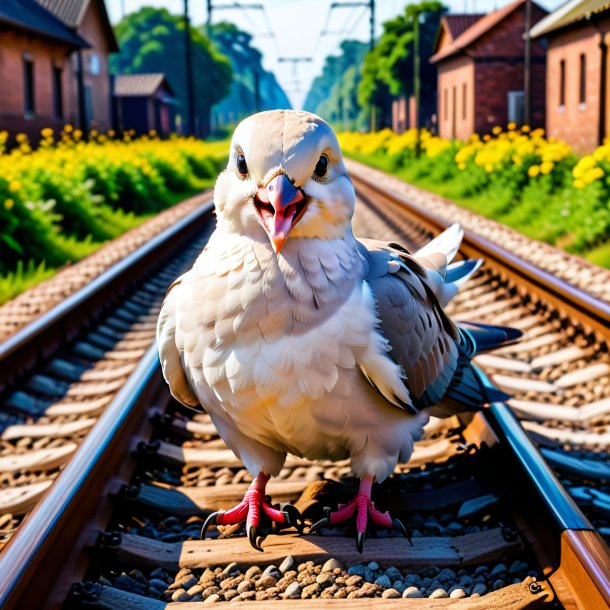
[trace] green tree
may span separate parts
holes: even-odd
[[[145,7],[134,13],[129,14],[117,25],[116,32],[121,51],[111,57],[111,69],[113,73],[133,73],[163,72],[174,91],[180,103],[180,114],[188,119],[188,113],[184,37],[184,23],[182,17],[170,14],[167,10]],[[232,76],[232,70],[229,60],[215,49],[204,35],[195,28],[191,28],[191,34],[193,57],[193,66],[197,132],[206,135],[209,130],[211,108],[229,93]]]
[[[213,114],[215,122],[220,125],[225,125],[237,122],[244,117],[257,111],[291,107],[288,98],[272,73],[265,71],[262,65],[262,54],[251,45],[252,37],[249,33],[239,30],[234,24],[224,22],[212,25],[212,40],[217,49],[230,60],[234,76],[229,95],[214,107]],[[205,31],[205,25],[201,31]]]
[[[304,109],[318,114],[330,122],[338,125],[343,129],[358,129],[363,126],[357,98],[357,89],[361,76],[362,63],[368,47],[366,43],[353,40],[346,40],[341,43],[339,55],[327,56],[322,72],[312,83],[304,104]]]

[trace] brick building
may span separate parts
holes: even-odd
[[[12,133],[25,132],[35,141],[43,127],[58,128],[69,122],[86,130],[92,128],[107,130],[112,127],[110,88],[108,69],[108,54],[119,49],[102,0],[0,0],[0,82],[11,84],[3,88],[0,97],[0,130],[7,130]]]
[[[171,87],[162,73],[144,74],[116,75],[114,85],[114,94],[117,106],[117,123],[120,130],[134,130],[138,135],[145,134],[154,129],[160,137],[165,137],[176,131],[176,111],[177,100]]]
[[[42,6],[52,13],[70,29],[87,41],[88,47],[73,54],[72,59],[73,86],[69,88],[70,102],[70,111],[69,122],[80,125],[87,131],[91,129],[106,131],[112,128],[113,124],[110,82],[108,64],[109,55],[119,50],[117,41],[103,0],[35,0]]]
[[[7,130],[13,133],[24,132],[36,138],[43,127],[60,127],[66,122],[71,106],[70,89],[74,83],[71,67],[70,56],[79,50],[87,47],[87,42],[33,0],[1,0],[0,5],[0,27],[2,31],[0,38],[0,82],[4,83],[0,97],[0,130]]]
[[[548,43],[546,84],[546,127],[549,136],[556,137],[566,141],[579,153],[589,153],[610,134],[610,113],[608,106],[610,99],[610,80],[608,56],[608,46],[610,42],[610,7],[606,0],[571,0],[539,22],[530,32],[534,39],[546,39]]]
[[[523,122],[525,0],[516,0],[503,8],[483,16],[458,16],[452,21],[450,14],[442,22],[434,53],[430,61],[438,67],[438,132],[443,137],[465,139],[475,132],[487,133],[496,125],[504,125],[510,121]],[[545,48],[540,42],[533,42],[531,48],[531,114],[533,126],[543,126],[544,120]],[[548,13],[532,2],[532,24],[536,23]]]

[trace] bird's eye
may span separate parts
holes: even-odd
[[[245,158],[243,154],[238,154],[236,160],[237,168],[239,172],[242,176],[246,176],[248,173],[248,169]]]
[[[320,157],[314,169],[314,173],[317,177],[321,178],[325,177],[328,171],[329,164],[329,160],[327,155],[323,154]]]

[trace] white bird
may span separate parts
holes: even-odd
[[[478,268],[480,260],[448,264],[458,250],[463,231],[456,224],[413,256],[397,244],[355,239],[352,230],[355,194],[334,132],[320,117],[301,111],[275,111],[258,113],[241,122],[233,135],[227,169],[220,174],[214,190],[217,227],[192,268],[171,285],[160,313],[157,336],[163,372],[173,396],[185,405],[205,407],[223,440],[255,478],[243,501],[231,511],[213,513],[205,526],[245,522],[251,544],[262,551],[257,534],[262,510],[273,522],[286,523],[287,514],[273,508],[265,497],[266,482],[281,471],[288,453],[314,460],[350,460],[351,469],[362,481],[355,499],[323,522],[334,525],[356,515],[359,551],[363,544],[369,515],[377,525],[405,530],[401,523],[376,509],[371,501],[371,483],[385,480],[399,461],[407,463],[434,406],[441,415],[480,408],[492,398],[479,382],[468,361],[478,350],[518,339],[517,330],[472,324],[467,331],[452,322],[442,309],[468,275]]]

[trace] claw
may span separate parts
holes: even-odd
[[[256,525],[252,525],[247,527],[247,535],[250,543],[252,547],[259,551],[263,552],[264,550],[259,542],[263,540],[263,537],[258,535],[258,529]]]
[[[309,533],[312,534],[317,533],[322,528],[331,525],[330,517],[331,515],[331,511],[330,507],[324,507],[325,518],[324,517],[315,523],[310,527]]]
[[[394,519],[392,520],[393,528],[399,531],[408,541],[411,546],[413,546],[412,540],[410,535],[409,533],[403,524],[399,519]]]
[[[356,544],[358,552],[362,555],[363,551],[364,544],[366,537],[366,532],[357,532]]]
[[[207,531],[212,523],[216,524],[218,516],[220,515],[221,511],[215,511],[208,516],[204,523],[202,527],[201,534],[201,539],[205,541]]]

